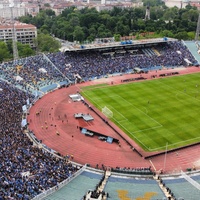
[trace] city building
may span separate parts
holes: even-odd
[[[11,8],[9,4],[10,3],[6,3],[2,4],[0,2],[0,17],[5,18],[11,18]],[[21,6],[20,4],[17,4],[12,7],[13,13],[13,17],[16,18],[21,17],[19,16],[24,16],[26,13],[26,8]]]
[[[23,44],[28,44],[32,47],[34,48],[35,47],[34,40],[37,36],[37,29],[34,25],[28,24],[23,23],[15,22],[15,26],[13,28],[13,24],[8,22],[6,23],[0,23],[0,41],[2,41],[6,42],[13,39],[13,31],[15,28],[16,40],[19,42]]]

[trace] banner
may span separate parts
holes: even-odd
[[[26,101],[27,105],[30,105],[30,102],[29,97]]]
[[[21,123],[21,126],[24,127],[27,125],[27,120],[25,119],[23,119]]]
[[[22,107],[23,112],[25,113],[27,111],[27,107],[28,106],[24,105]]]

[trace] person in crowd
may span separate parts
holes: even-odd
[[[71,176],[78,170],[78,168],[65,160],[54,157],[52,154],[34,145],[23,131],[21,126],[22,106],[25,105],[28,97],[32,102],[33,96],[22,91],[5,82],[0,81],[0,89],[1,87],[0,96],[0,137],[1,141],[0,150],[0,199],[16,199],[14,200],[22,199],[27,200],[56,185]]]

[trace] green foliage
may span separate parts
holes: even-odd
[[[51,36],[47,34],[41,33],[39,35],[38,33],[37,41],[36,41],[38,45],[38,50],[41,52],[55,52],[59,51],[60,46],[61,48],[60,42],[55,39]]]
[[[193,40],[195,37],[195,32],[187,32],[188,38],[189,40]]]
[[[175,36],[177,39],[182,40],[187,40],[188,39],[188,35],[186,31],[181,31],[183,32],[178,32]]]
[[[50,7],[50,4],[49,3],[45,3],[44,6],[46,7]]]
[[[174,34],[171,32],[173,31],[165,30],[161,32],[162,37],[167,37],[174,38]]]
[[[20,18],[22,22],[30,23],[36,25],[40,32],[53,35],[58,38],[70,41],[76,40],[80,42],[88,40],[91,41],[98,37],[114,37],[115,34],[119,34],[122,36],[126,36],[132,33],[136,34],[142,32],[155,32],[161,36],[163,35],[163,31],[167,31],[168,35],[172,35],[180,39],[181,35],[186,39],[186,35],[182,33],[183,31],[190,32],[196,32],[196,25],[198,18],[198,10],[190,5],[183,9],[178,9],[177,7],[167,8],[164,4],[162,0],[143,0],[145,6],[137,8],[130,8],[124,9],[116,7],[109,11],[105,10],[99,12],[94,8],[86,8],[79,10],[74,7],[71,7],[64,10],[61,15],[55,16],[54,12],[50,10],[42,10],[37,16],[33,17],[28,15]],[[144,21],[145,11],[147,5],[150,5],[151,16],[151,20]],[[77,30],[81,31],[79,34]]]
[[[116,42],[121,40],[120,39],[121,35],[119,34],[114,34],[114,39]]]
[[[147,5],[152,6],[159,6],[164,5],[164,2],[161,0],[143,0],[144,5],[147,6]]]
[[[47,16],[55,16],[55,12],[51,9],[47,9],[43,11],[45,12]],[[46,4],[46,7],[50,7],[50,5],[48,4]]]
[[[11,40],[7,42],[8,43],[2,42],[0,40],[0,62],[6,61],[12,59],[13,57],[13,49],[12,42]],[[18,42],[17,45],[19,56],[20,57],[26,57],[30,56],[35,55],[35,51],[32,49],[31,48],[28,44],[23,44]]]
[[[82,41],[84,37],[84,33],[81,27],[80,26],[76,26],[73,33],[73,37],[74,41],[78,41],[82,42]]]
[[[31,48],[28,44],[23,44],[18,42],[17,45],[19,56],[20,57],[26,57],[30,56],[35,55],[35,51],[32,49]]]
[[[10,57],[9,51],[8,47],[5,42],[0,41],[0,63],[9,59]]]

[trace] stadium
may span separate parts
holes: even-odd
[[[43,54],[2,63],[0,76],[1,114],[1,135],[0,140],[1,146],[0,199],[22,199],[87,200],[91,199],[134,200],[152,200],[173,199],[198,200],[200,195],[200,148],[199,125],[200,75],[198,45],[193,41],[180,41],[170,38],[159,38],[134,41],[130,40],[119,42],[98,43],[90,45],[71,45],[63,52],[47,54]]]

